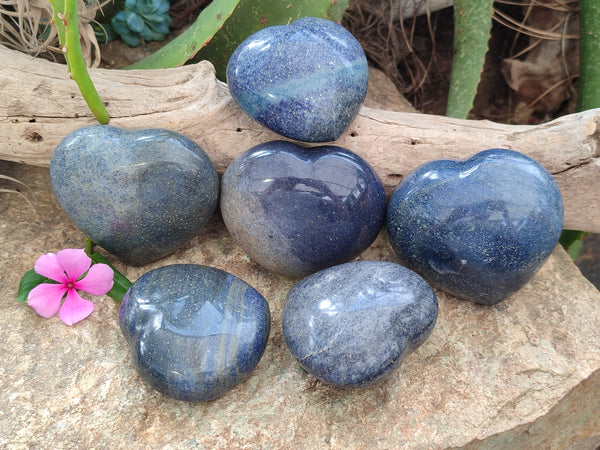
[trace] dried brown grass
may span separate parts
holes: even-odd
[[[448,61],[451,57],[450,43],[439,40],[448,38],[448,32],[438,29],[440,12],[427,14],[423,17],[397,21],[393,20],[394,0],[383,0],[376,2],[369,0],[353,0],[343,22],[362,44],[370,61],[390,78],[401,92],[419,108],[427,101],[426,97],[431,95],[430,87],[432,83],[446,82],[444,72],[449,71]],[[576,35],[568,34],[569,22],[576,19],[578,8],[578,0],[497,0],[494,10],[493,20],[513,36],[513,43],[505,57],[516,58],[523,58],[543,42],[550,40],[565,42],[571,39],[577,39]],[[531,25],[530,18],[536,8],[544,8],[564,14],[564,21],[547,27]],[[514,17],[505,12],[507,8],[502,6],[512,6],[512,11],[523,11]],[[573,76],[562,82],[571,84]],[[441,21],[442,27],[448,27],[447,21]],[[529,41],[528,45],[522,46],[523,41]]]
[[[51,24],[52,16],[52,5],[46,0],[0,0],[0,44],[5,46],[37,57],[42,55],[55,59],[61,59],[56,56],[61,54],[55,27]],[[79,10],[79,30],[83,56],[88,67],[97,67],[100,63],[100,48],[91,24],[100,8],[113,0],[93,0],[89,1],[78,0]]]

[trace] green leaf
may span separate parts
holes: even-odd
[[[454,55],[452,63],[449,94],[446,112],[447,116],[465,119],[472,108],[488,48],[493,12],[493,0],[454,0]]]
[[[194,61],[207,60],[213,63],[217,72],[217,77],[224,82],[227,63],[231,54],[244,39],[263,28],[270,26],[288,24],[302,17],[320,17],[339,22],[348,6],[348,0],[333,1],[329,0],[305,0],[297,1],[265,0],[261,1],[249,0],[241,0],[224,26],[204,48],[195,56]]]
[[[582,240],[588,233],[576,230],[563,230],[560,236],[559,242],[561,245],[567,252],[573,260],[577,257],[582,245]]]
[[[133,31],[137,33],[141,33],[143,31],[145,24],[144,20],[138,15],[134,13],[130,13],[128,17],[126,22],[129,28]]]
[[[203,10],[193,24],[181,35],[148,57],[126,68],[127,69],[149,69],[168,68],[180,66],[184,64],[198,52],[217,32],[223,25],[230,15],[240,0],[215,0]]]
[[[582,239],[579,239],[573,243],[569,248],[567,252],[573,261],[576,259],[581,249],[583,243]]]
[[[20,282],[17,295],[17,302],[23,303],[26,301],[30,291],[34,288],[40,284],[45,283],[55,283],[55,282],[37,273],[32,269],[25,273]]]
[[[107,265],[113,270],[114,274],[114,281],[113,288],[106,294],[117,302],[121,302],[126,292],[132,283],[121,273],[102,255],[96,252],[91,254],[91,258],[94,264],[98,263],[102,263]]]

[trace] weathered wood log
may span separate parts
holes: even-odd
[[[379,110],[363,107],[355,121],[335,144],[348,148],[366,159],[377,170],[389,194],[405,174],[422,163],[439,158],[462,159],[484,149],[498,147],[516,150],[536,159],[553,174],[561,189],[565,202],[565,228],[600,232],[600,129],[600,109],[565,116],[551,122],[535,126],[520,126],[499,124],[487,121],[460,120],[447,117]],[[239,154],[254,145],[280,137],[249,118],[233,102],[225,85],[216,79],[212,65],[206,61],[195,65],[163,70],[131,71],[96,69],[91,71],[91,76],[111,116],[110,125],[132,128],[162,127],[181,132],[197,142],[209,155],[220,173]],[[73,81],[68,78],[65,66],[34,58],[0,47],[0,158],[35,165],[47,166],[54,148],[67,134],[80,127],[96,123]]]

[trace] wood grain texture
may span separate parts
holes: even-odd
[[[582,230],[600,233],[600,147],[600,108],[566,116],[537,126],[507,125],[484,121],[459,120],[447,117],[373,109],[363,107],[355,121],[335,144],[350,149],[367,160],[379,174],[389,195],[404,175],[419,165],[435,159],[462,159],[484,149],[498,147],[519,151],[537,160],[553,174],[565,199],[565,228]],[[259,143],[282,138],[251,119],[233,103],[226,85],[216,79],[212,65],[204,61],[197,64],[172,69],[133,71],[93,69],[90,74],[111,116],[111,125],[129,128],[163,127],[180,132],[194,140],[205,150],[221,174],[237,155]],[[0,47],[0,143],[0,159],[47,167],[54,148],[69,133],[80,127],[97,123],[80,94],[75,83],[69,79],[65,66],[34,58]]]

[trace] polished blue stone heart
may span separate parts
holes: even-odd
[[[459,298],[482,304],[494,304],[505,299],[524,285],[543,264],[556,246],[563,225],[563,206],[560,192],[550,173],[534,160],[517,152],[503,149],[491,149],[479,153],[464,161],[437,160],[424,165],[407,175],[397,187],[390,200],[387,217],[387,230],[393,248],[408,265],[429,281]]]
[[[226,71],[228,87],[234,100],[243,110],[260,123],[283,136],[304,142],[327,142],[336,140],[355,118],[365,97],[368,83],[368,65],[364,51],[352,34],[339,24],[325,19],[306,17],[284,26],[273,26],[260,30],[243,41],[230,57]]]
[[[375,240],[383,224],[386,208],[386,196],[381,182],[371,167],[354,153],[340,147],[326,146],[307,149],[286,141],[275,141],[259,145],[247,151],[234,160],[224,173],[222,180],[221,211],[225,224],[234,238],[252,259],[271,271],[290,276],[302,276],[332,265],[348,261],[362,252]]]
[[[405,357],[423,343],[431,333],[437,320],[438,306],[436,295],[428,283],[411,270],[394,263],[379,261],[356,261],[328,268],[307,277],[292,287],[286,298],[282,323],[285,340],[292,354],[307,371],[325,383],[338,387],[357,388],[372,385],[384,379],[397,369]]]
[[[82,128],[69,134],[55,149],[50,162],[50,178],[53,191],[60,206],[88,237],[128,264],[141,265],[157,260],[174,251],[198,234],[214,212],[218,201],[219,185],[218,175],[206,153],[193,142],[180,134],[164,129],[127,130],[109,126],[99,125]]]
[[[261,359],[267,343],[270,327],[270,315],[268,303],[255,289],[235,276],[216,268],[191,264],[179,264],[166,266],[148,272],[135,281],[124,296],[119,313],[120,327],[130,347],[133,362],[141,377],[151,386],[164,394],[179,400],[192,401],[207,401],[221,396],[245,380]]]

